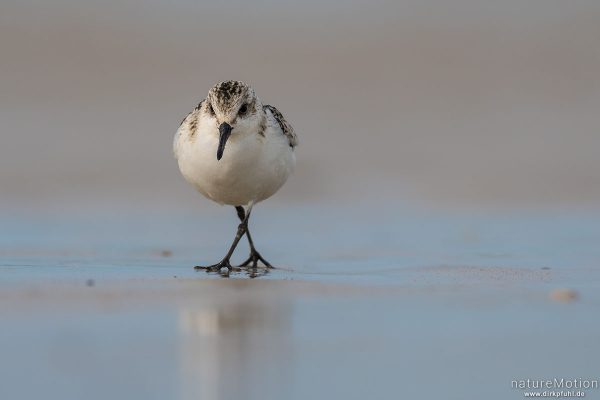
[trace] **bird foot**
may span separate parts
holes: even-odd
[[[242,263],[235,268],[245,268],[250,266],[253,268],[257,268],[258,266],[258,261],[262,262],[264,266],[268,269],[274,269],[274,267],[267,261],[255,250],[251,251],[250,256]]]
[[[207,272],[219,272],[224,268],[225,268],[229,271],[240,271],[241,269],[237,267],[232,266],[229,261],[230,260],[226,259],[219,262],[219,263],[207,266],[195,266],[194,269],[197,270],[204,270]]]

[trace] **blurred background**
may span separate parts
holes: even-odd
[[[301,140],[296,175],[272,201],[288,204],[310,202],[352,203],[370,198],[393,199],[445,207],[590,207],[600,202],[600,3],[596,1],[447,1],[291,2],[262,1],[248,2],[144,1],[4,0],[0,8],[0,200],[5,207],[94,207],[107,204],[198,209],[214,206],[203,200],[182,180],[171,152],[173,136],[182,118],[203,98],[214,83],[231,78],[252,83],[263,102],[278,106],[295,128]]]

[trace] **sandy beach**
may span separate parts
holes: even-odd
[[[532,377],[594,377],[598,367],[600,326],[595,315],[600,303],[597,241],[600,237],[598,216],[518,215],[445,216],[412,210],[394,215],[389,223],[366,224],[368,213],[356,212],[356,225],[345,218],[346,210],[305,206],[301,209],[277,208],[271,213],[263,212],[254,227],[262,249],[282,266],[254,280],[241,273],[227,279],[191,269],[195,263],[216,257],[223,246],[217,238],[228,231],[217,215],[154,215],[150,222],[142,215],[126,219],[104,215],[5,218],[2,225],[11,228],[1,236],[2,256],[0,291],[1,398],[64,398],[225,399],[385,398],[412,397],[459,399],[479,397],[494,399],[521,398],[524,391],[511,388],[511,380]],[[280,232],[283,226],[299,228],[282,238]],[[546,228],[557,223],[561,231]],[[360,236],[351,227],[361,227]],[[588,398],[599,395],[589,390]]]

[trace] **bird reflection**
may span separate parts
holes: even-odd
[[[212,275],[217,275],[226,278],[237,275],[244,275],[252,279],[255,278],[264,276],[268,274],[270,270],[268,268],[264,268],[242,267],[244,268],[236,267],[232,267],[231,269],[223,268],[218,271],[214,271],[209,269],[198,269],[200,270],[204,270],[207,274]]]
[[[188,307],[180,309],[179,320],[182,342],[181,353],[182,399],[272,399],[288,398],[282,389],[290,387],[289,383],[291,354],[291,326],[289,301],[281,294],[265,293],[264,287],[248,286],[236,283],[236,289],[230,293],[215,293],[209,300],[194,308]]]

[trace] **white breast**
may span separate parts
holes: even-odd
[[[236,135],[234,131],[227,143],[222,159],[217,161],[218,132],[215,127],[199,126],[192,138],[183,123],[175,137],[174,150],[182,175],[204,195],[210,199],[221,204],[238,205],[246,205],[251,202],[259,202],[272,196],[285,182],[295,166],[295,155],[286,137],[271,124],[268,125],[264,136],[258,134]]]

